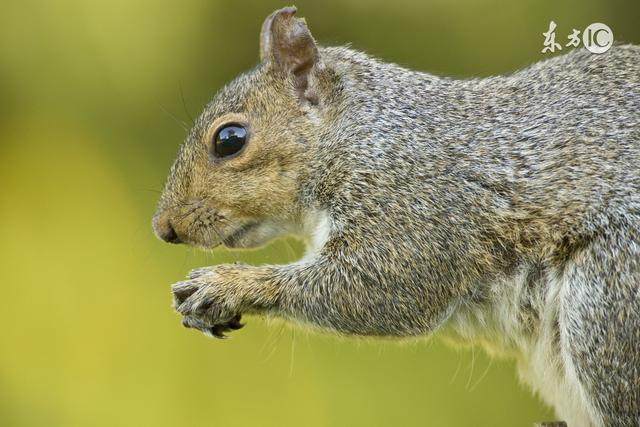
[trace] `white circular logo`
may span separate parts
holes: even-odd
[[[609,50],[613,43],[613,32],[606,24],[600,23],[591,23],[583,32],[583,44],[591,53],[600,54]]]

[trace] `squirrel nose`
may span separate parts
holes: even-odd
[[[169,218],[165,217],[156,217],[153,222],[153,226],[155,233],[159,238],[168,243],[177,244],[182,243],[182,241],[175,230]]]
[[[168,222],[167,226],[163,233],[160,237],[165,241],[169,243],[176,244],[182,243],[182,242],[170,222]]]

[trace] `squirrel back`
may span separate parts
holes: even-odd
[[[640,46],[614,46],[606,55],[594,55],[582,49],[542,62],[512,75],[470,80],[454,80],[406,70],[393,64],[381,63],[361,53],[342,48],[328,48],[323,51],[337,69],[345,69],[341,85],[340,120],[329,140],[344,146],[344,126],[352,134],[342,154],[354,164],[368,162],[396,186],[387,190],[382,198],[390,198],[406,189],[415,194],[425,191],[424,178],[452,180],[436,198],[444,198],[462,184],[461,192],[485,202],[493,219],[503,217],[511,228],[514,221],[522,226],[522,244],[529,245],[531,239],[557,239],[559,234],[586,232],[614,212],[620,216],[637,212],[640,181]],[[460,199],[466,207],[471,200],[459,193]],[[367,182],[355,176],[350,181],[356,183]],[[356,175],[359,169],[344,167]],[[322,165],[331,163],[330,159],[321,159]],[[421,188],[410,188],[414,182]]]

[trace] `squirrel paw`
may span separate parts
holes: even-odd
[[[223,279],[224,275],[217,272],[218,267],[198,268],[189,273],[188,280],[177,283],[172,286],[174,301],[174,307],[183,317],[183,323],[185,327],[197,329],[210,336],[222,339],[227,337],[224,332],[240,329],[244,326],[241,322],[240,303],[241,297],[238,287]]]

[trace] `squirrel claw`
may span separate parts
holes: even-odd
[[[205,330],[205,334],[206,334],[219,339],[226,339],[229,337],[225,335],[224,336],[224,332],[228,331],[228,328],[223,324],[219,324]]]
[[[241,314],[238,314],[231,320],[226,324],[228,328],[232,329],[233,330],[237,330],[242,328],[246,325],[242,323],[240,323],[241,318]]]
[[[231,331],[240,329],[245,326],[240,322],[241,316],[239,313],[226,323],[217,324],[211,327],[199,328],[202,332],[209,336],[219,339],[227,339],[230,337],[224,334]],[[182,325],[188,328],[194,327],[185,319]]]

